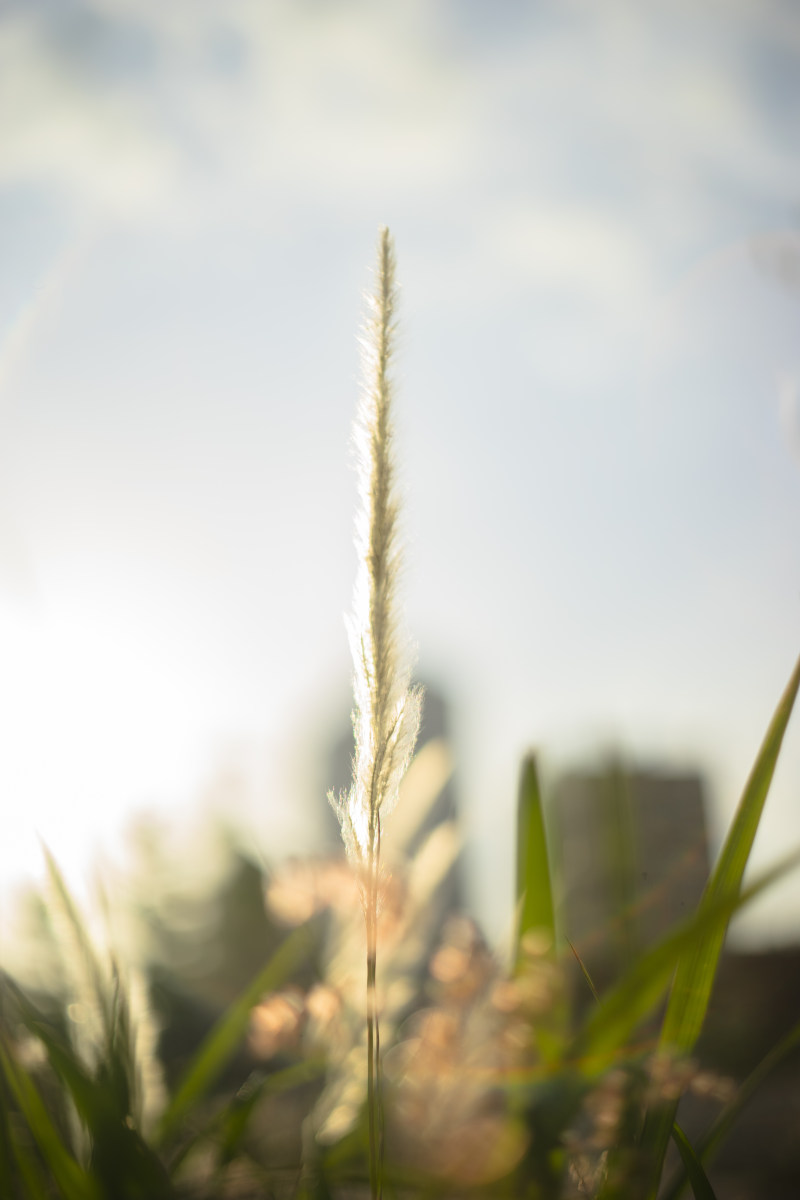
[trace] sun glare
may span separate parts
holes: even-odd
[[[49,845],[66,875],[81,879],[99,847],[116,834],[127,815],[139,808],[187,798],[187,786],[198,780],[203,767],[199,730],[203,718],[190,682],[171,675],[164,663],[168,661],[155,642],[139,641],[66,606],[46,612],[0,607],[0,655],[4,664],[0,684],[0,726],[4,731],[4,748],[0,760],[0,785],[8,815],[0,850],[0,875],[6,883],[42,873],[40,838]]]

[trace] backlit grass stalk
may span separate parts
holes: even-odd
[[[352,619],[347,623],[354,664],[354,712],[355,754],[350,792],[329,797],[340,821],[345,848],[362,881],[361,892],[365,918],[367,970],[368,1107],[370,1183],[373,1198],[381,1195],[382,1155],[382,1122],[379,1031],[377,996],[377,937],[381,887],[380,851],[383,819],[395,804],[400,782],[411,757],[419,726],[422,692],[410,686],[410,663],[400,638],[397,591],[400,562],[392,448],[392,387],[390,372],[395,326],[394,250],[387,228],[380,231],[374,293],[369,298],[369,308],[362,341],[363,387],[355,436],[358,459],[360,504],[355,533],[359,562]]]

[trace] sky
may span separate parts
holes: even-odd
[[[538,749],[546,774],[617,751],[634,763],[698,769],[707,777],[712,845],[718,846],[800,643],[800,12],[787,0],[631,2],[471,0],[6,0],[0,15],[0,790],[6,810],[0,872],[8,883],[41,873],[40,835],[74,876],[101,850],[120,861],[135,813],[185,820],[214,812],[239,823],[268,855],[320,846],[327,750],[347,721],[349,668],[344,623],[354,577],[351,425],[358,395],[358,328],[379,226],[388,224],[396,239],[403,325],[398,359],[397,444],[404,499],[406,617],[422,676],[448,698],[474,906],[496,937],[510,921],[515,788],[522,753]],[[762,868],[800,841],[800,729],[790,728],[753,859]],[[798,938],[800,879],[776,887],[745,920],[742,936],[767,942]]]

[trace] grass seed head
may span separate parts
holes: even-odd
[[[372,865],[379,853],[381,822],[395,804],[401,780],[413,751],[420,722],[421,690],[410,686],[411,660],[400,632],[397,589],[401,562],[397,526],[398,521],[393,444],[391,365],[395,332],[396,293],[394,251],[389,231],[380,232],[374,290],[368,301],[368,311],[362,339],[363,388],[355,434],[359,483],[359,509],[356,527],[356,544],[359,561],[352,616],[347,626],[354,665],[354,712],[355,753],[351,791],[339,797],[329,797],[340,821],[344,843],[350,859],[360,865]]]

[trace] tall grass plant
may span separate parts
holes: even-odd
[[[518,804],[515,920],[510,961],[504,965],[465,915],[452,915],[430,944],[420,933],[458,851],[454,830],[445,821],[406,862],[385,868],[386,819],[405,786],[418,789],[404,813],[403,842],[448,773],[429,747],[403,782],[420,723],[421,692],[414,685],[397,603],[400,554],[392,434],[392,356],[396,316],[395,262],[391,238],[383,229],[364,339],[364,385],[356,432],[359,465],[358,570],[350,638],[354,664],[354,756],[351,788],[333,799],[348,860],[277,866],[265,882],[266,906],[283,929],[276,953],[255,967],[250,985],[206,1030],[166,1095],[159,1083],[159,1113],[151,1120],[157,1064],[131,1001],[129,975],[108,952],[97,950],[53,860],[48,857],[51,914],[72,983],[50,995],[35,993],[7,975],[0,976],[0,1196],[16,1200],[154,1200],[307,1196],[446,1196],[675,1200],[688,1189],[699,1200],[714,1198],[708,1164],[760,1084],[800,1043],[800,1023],[787,1033],[739,1087],[694,1062],[731,916],[800,861],[797,852],[745,886],[744,874],[800,683],[799,661],[775,711],[697,911],[635,958],[614,984],[599,990],[561,924],[552,841],[534,757],[522,764]],[[695,1144],[677,1121],[679,1100],[692,1090],[717,1099],[718,1114]],[[571,1002],[570,978],[578,959],[578,985],[594,996],[582,1016]],[[677,1148],[672,1178],[664,1178],[670,1142]]]

